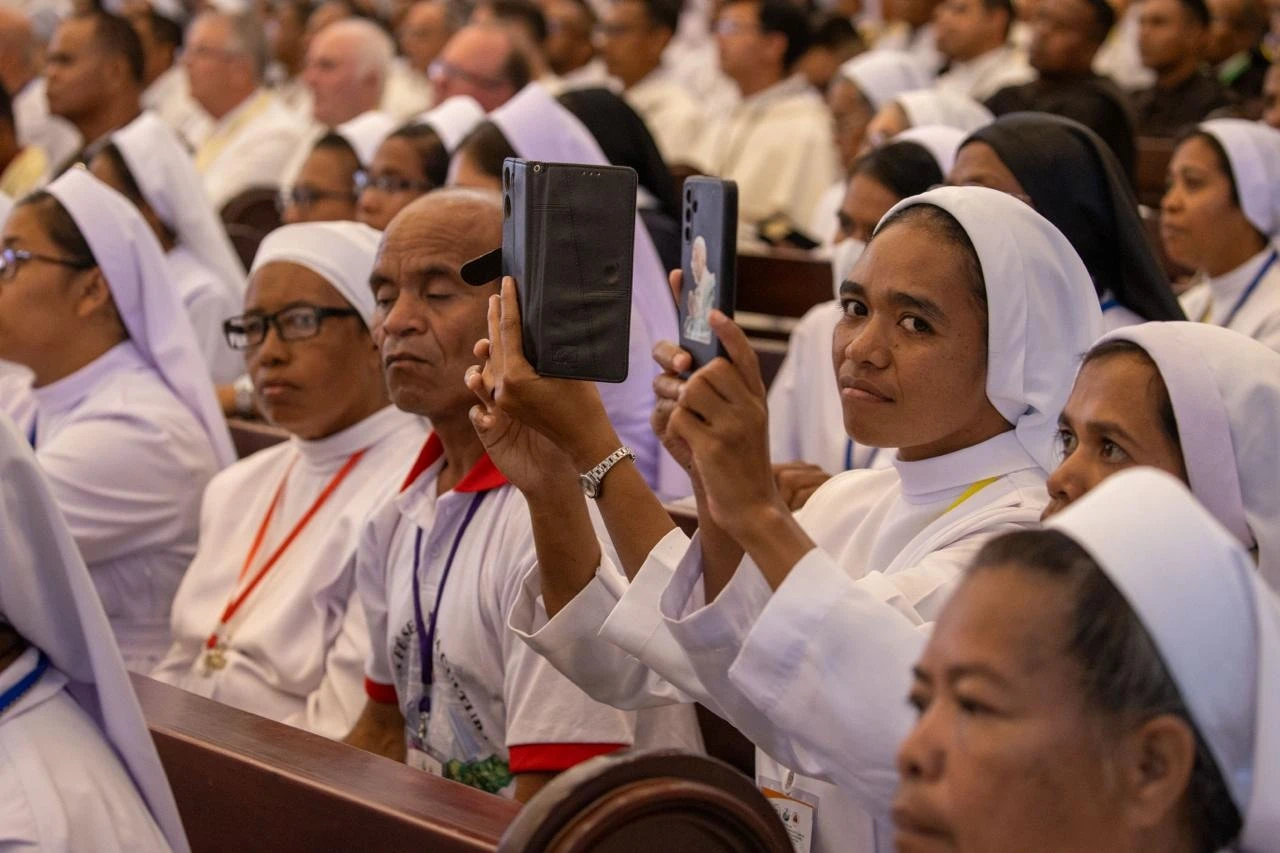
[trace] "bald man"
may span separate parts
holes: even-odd
[[[495,24],[472,24],[460,30],[447,43],[433,69],[432,82],[441,101],[457,95],[468,95],[474,98],[488,113],[504,104],[533,79],[534,74],[527,49],[520,45],[513,29]]]
[[[524,802],[557,773],[593,756],[625,747],[698,746],[691,708],[677,706],[633,714],[594,703],[506,628],[524,576],[538,564],[533,538],[534,524],[523,496],[494,468],[468,419],[475,400],[463,381],[468,368],[477,364],[475,341],[486,336],[489,299],[498,292],[497,281],[471,288],[459,275],[462,264],[501,243],[502,205],[499,194],[450,188],[426,195],[399,213],[386,229],[371,279],[377,307],[372,326],[391,399],[398,408],[426,417],[434,429],[398,494],[372,513],[356,557],[357,586],[368,618],[372,649],[366,670],[367,704],[346,742],[404,761],[425,771]],[[661,736],[636,738],[637,715],[644,730]]]
[[[40,74],[42,47],[28,17],[18,10],[0,7],[0,83],[10,95],[19,144],[38,148],[50,166],[69,160],[82,144],[76,128],[64,119],[50,114],[46,93],[46,81]]]

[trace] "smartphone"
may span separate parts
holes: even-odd
[[[737,185],[732,181],[700,176],[686,179],[683,189],[682,279],[678,310],[681,347],[692,354],[694,371],[716,357],[728,356],[709,326],[709,313],[716,308],[732,318],[736,296],[736,280],[738,209]]]
[[[508,157],[503,168],[504,223],[501,273],[515,277],[521,307],[524,353],[539,375],[614,383],[623,382],[628,375],[633,263],[636,222],[637,175],[633,169],[622,167],[536,162]]]

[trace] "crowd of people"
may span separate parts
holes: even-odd
[[[1280,11],[1259,0],[687,0],[107,0],[12,0],[0,12],[0,845],[47,850],[185,850],[190,848],[128,671],[523,803],[566,768],[621,749],[705,749],[695,704],[702,704],[754,744],[756,779],[799,851],[1280,851],[1280,64]],[[627,380],[600,384],[539,376],[527,360],[516,284],[468,265],[503,244],[503,163],[506,158],[633,168],[637,182]],[[740,248],[803,250],[832,266],[832,297],[793,322],[777,376],[763,372],[748,318],[708,317],[726,355],[698,368],[680,346],[681,178],[697,173],[736,182]],[[1171,153],[1160,205],[1140,206],[1135,190],[1150,139]],[[260,418],[287,439],[238,459],[228,418]],[[236,212],[272,198],[281,223],[246,252]],[[695,535],[675,525],[673,502],[697,512]]]

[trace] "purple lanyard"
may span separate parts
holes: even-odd
[[[429,627],[424,621],[421,599],[419,572],[421,564],[423,529],[419,524],[415,537],[413,573],[413,595],[416,630],[420,654],[420,668],[422,692],[418,705],[420,715],[430,714],[431,706],[431,691],[434,675],[434,657],[433,650],[437,627],[440,605],[457,552],[464,536],[487,492],[478,492],[472,499],[454,539],[441,577],[430,617]]]

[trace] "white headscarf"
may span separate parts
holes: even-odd
[[[1261,579],[1237,541],[1210,516],[1175,478],[1150,468],[1117,473],[1047,523],[1072,537],[1093,556],[1129,604],[1155,644],[1219,770],[1244,821],[1237,849],[1258,853],[1277,850],[1280,825],[1280,602]]]
[[[1280,589],[1280,355],[1253,339],[1221,327],[1191,322],[1146,323],[1113,331],[1098,341],[1098,345],[1119,339],[1137,344],[1153,359],[1166,386],[1178,426],[1180,443],[1191,489],[1198,499],[1247,549],[1258,549],[1261,574],[1274,587]]]
[[[450,98],[418,116],[415,123],[427,125],[433,129],[450,155],[455,152],[459,144],[485,117],[485,112],[478,102],[466,95],[459,95]]]
[[[932,84],[933,75],[924,63],[907,53],[895,51],[872,51],[860,55],[843,63],[837,73],[854,84],[875,111],[904,93],[926,88]]]
[[[399,125],[398,120],[388,114],[370,110],[334,128],[334,132],[346,140],[353,150],[362,169],[369,165],[381,144]]]
[[[351,222],[317,222],[286,225],[270,233],[260,245],[251,270],[251,276],[270,263],[285,262],[299,265],[315,272],[333,286],[360,315],[366,326],[371,327],[375,303],[369,281],[381,235],[379,231],[361,223]]]
[[[1241,119],[1226,118],[1207,121],[1200,124],[1199,129],[1215,138],[1225,151],[1238,193],[1242,210],[1247,220],[1271,240],[1280,235],[1280,131],[1263,123]]]
[[[242,301],[246,284],[245,270],[205,192],[202,179],[195,170],[192,160],[172,130],[153,112],[145,111],[135,120],[112,135],[111,140],[122,155],[144,198],[164,224],[174,231],[179,244],[185,247],[213,272],[236,304]]]
[[[4,569],[0,573],[0,612],[26,640],[43,651],[53,665],[68,678],[67,691],[101,730],[120,757],[170,846],[181,853],[189,849],[176,804],[97,592],[75,543],[31,449],[7,417],[0,413],[0,539],[4,544]]]
[[[63,205],[86,240],[111,291],[115,305],[135,347],[164,380],[168,387],[202,423],[221,467],[237,460],[228,429],[209,377],[207,364],[197,345],[196,336],[175,288],[170,283],[162,250],[150,228],[131,202],[81,168],[70,169],[46,188]]]
[[[913,142],[922,146],[933,156],[945,178],[951,172],[960,145],[968,137],[965,131],[943,125],[925,125],[907,129],[893,138],[893,142]]]
[[[978,102],[966,96],[927,89],[901,94],[894,99],[902,108],[911,126],[942,125],[955,128],[968,134],[992,122],[994,117],[990,110]]]
[[[1020,444],[1047,473],[1054,468],[1058,418],[1068,398],[1081,359],[1102,331],[1101,311],[1089,273],[1069,242],[1055,227],[1025,203],[1007,194],[981,187],[941,187],[900,202],[885,215],[887,219],[906,207],[931,203],[951,214],[966,232],[977,253],[986,287],[988,322],[987,400],[1013,425]]]

